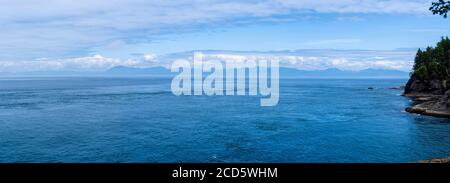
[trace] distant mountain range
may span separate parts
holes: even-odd
[[[289,68],[280,68],[280,76],[287,78],[408,78],[410,73],[396,70],[370,69],[367,69],[359,71],[345,71],[334,68],[323,70],[308,71]]]
[[[312,71],[300,70],[292,68],[288,68],[280,67],[280,77],[283,78],[409,78],[409,73],[401,71],[394,70],[374,69],[367,69],[359,71],[347,71],[341,70],[334,68],[323,70],[316,70]],[[172,73],[169,69],[162,67],[140,68],[136,68],[121,66],[117,66],[103,72],[86,72],[64,71],[42,72],[11,73],[0,73],[0,76],[112,76],[117,77],[140,76],[150,76],[173,77],[178,73]]]
[[[323,70],[308,71],[304,70],[300,70],[292,68],[288,68],[280,67],[280,77],[283,78],[408,78],[410,73],[401,71],[394,70],[372,69],[367,69],[359,71],[345,71],[334,68]],[[173,76],[178,73],[173,73],[169,70],[163,67],[143,68],[131,68],[129,67],[117,66],[105,72],[109,74],[126,76],[127,75],[148,75],[169,76]]]

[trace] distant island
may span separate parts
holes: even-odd
[[[414,100],[413,106],[406,108],[407,112],[433,116],[450,118],[450,61],[450,39],[447,37],[441,39],[441,41],[437,43],[436,47],[428,47],[423,52],[420,48],[416,55],[414,64],[411,76],[405,87],[404,94],[402,95],[410,97]]]

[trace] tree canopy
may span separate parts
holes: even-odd
[[[415,62],[411,74],[419,79],[424,80],[431,80],[435,79],[442,80],[447,80],[447,82],[450,82],[450,39],[447,37],[442,37],[441,41],[437,43],[436,47],[428,47],[424,50],[419,49],[417,53],[415,58]],[[432,2],[432,6],[429,8],[432,13],[441,15],[445,18],[447,18],[447,14],[450,9],[450,0],[440,0],[436,2]]]
[[[411,74],[422,80],[430,80],[434,79],[445,80],[449,80],[450,78],[450,39],[447,37],[442,37],[441,41],[437,43],[436,47],[428,47],[424,50],[419,49],[416,55],[412,73]]]
[[[447,14],[450,9],[450,0],[444,1],[445,0],[440,0],[437,2],[432,2],[432,6],[429,9],[434,15],[437,14],[441,15],[445,18],[447,18]]]

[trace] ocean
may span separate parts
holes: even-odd
[[[411,99],[401,96],[402,91],[389,89],[406,84],[406,79],[280,79],[280,96],[278,105],[271,107],[260,107],[260,96],[174,96],[170,90],[171,78],[133,77],[128,78],[98,77],[67,77],[53,78],[0,78],[0,162],[305,162],[413,162],[425,159],[450,156],[450,121],[446,119],[423,116],[404,112],[404,108],[411,104]]]

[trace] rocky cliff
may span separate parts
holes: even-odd
[[[407,83],[403,95],[412,98],[414,102],[412,106],[405,109],[407,112],[433,116],[440,117],[445,117],[450,118],[450,91],[447,85],[446,81],[440,80],[420,80],[413,76],[412,76]]]

